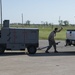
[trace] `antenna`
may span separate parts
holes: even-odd
[[[0,0],[0,9],[1,21],[1,29],[2,27],[2,1]]]
[[[60,24],[60,19],[61,17],[59,15],[59,26]]]
[[[23,24],[23,12],[22,14],[22,26]]]

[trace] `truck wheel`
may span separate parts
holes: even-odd
[[[75,46],[75,44],[72,45]]]
[[[70,40],[66,40],[66,45],[71,46],[71,44],[72,44]]]
[[[27,48],[30,55],[31,54],[35,54],[36,52],[36,47],[32,46],[31,46]]]
[[[69,43],[69,46],[71,46],[71,43]]]
[[[3,54],[5,50],[4,48],[0,47],[0,54]]]

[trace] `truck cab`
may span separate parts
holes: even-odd
[[[71,45],[75,46],[75,30],[74,29],[72,30],[73,29],[68,29],[66,33],[66,46],[69,46],[67,45],[71,46]]]

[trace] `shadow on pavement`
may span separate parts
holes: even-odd
[[[75,51],[69,51],[71,52],[67,51],[69,52],[64,52],[52,53],[54,52],[46,53],[41,53],[31,54],[27,54],[30,56],[34,56],[32,57],[39,56],[75,56]]]
[[[75,51],[68,51],[66,52],[60,52],[56,53],[52,52],[48,53],[42,53],[30,54],[23,52],[5,52],[4,54],[0,54],[0,56],[17,56],[22,55],[26,55],[34,57],[43,56],[75,56]]]

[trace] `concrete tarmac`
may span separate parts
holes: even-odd
[[[27,51],[23,52],[25,51],[20,52],[22,51],[6,51],[5,54],[0,55],[0,75],[75,75],[75,48],[74,46],[70,46],[66,47],[63,45],[65,45],[65,41],[62,41],[60,40],[61,43],[58,45],[57,44],[57,49],[59,53],[54,53],[54,49],[52,48],[48,51],[50,52],[49,54],[45,53],[45,50],[47,49],[39,50],[38,50],[36,54],[32,55],[27,53]],[[39,47],[43,47],[48,45],[48,41],[46,40],[40,40],[39,43]]]

